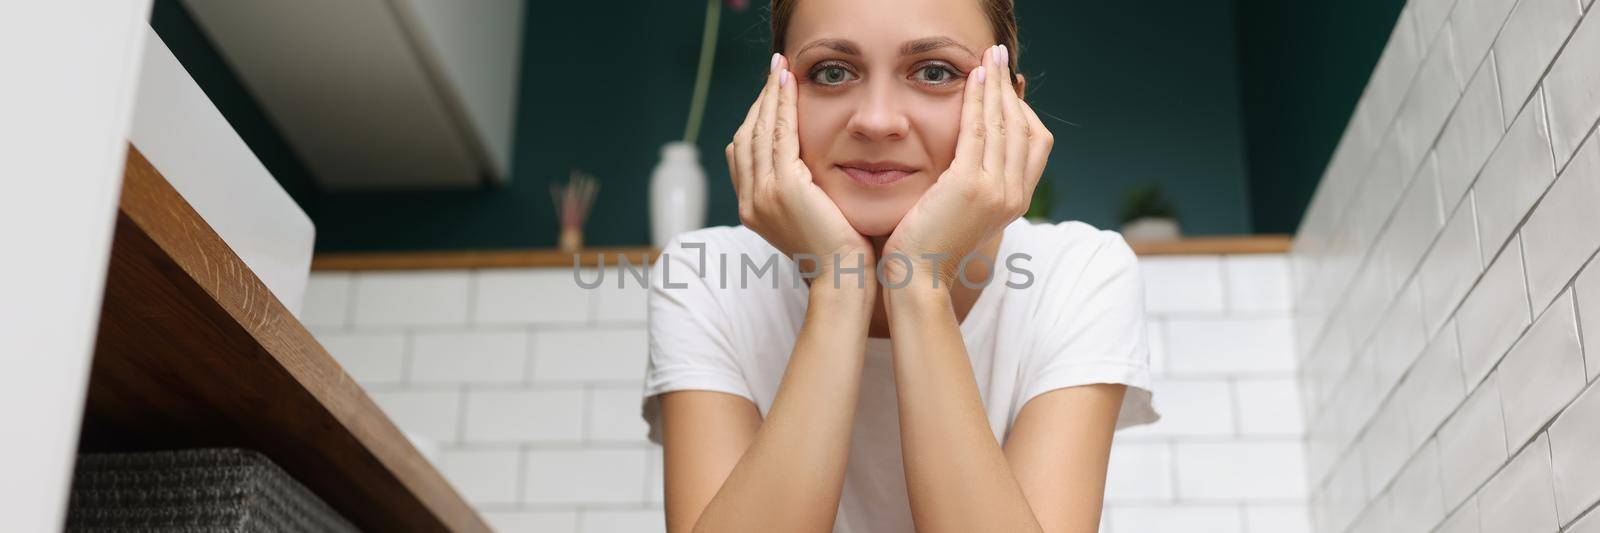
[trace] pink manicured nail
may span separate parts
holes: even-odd
[[[791,74],[789,70],[784,70],[779,73],[779,83],[780,87],[786,86],[789,80]]]
[[[982,66],[978,66],[974,71],[973,75],[978,83],[982,84],[986,79],[986,69]]]
[[[997,45],[991,48],[991,57],[993,61],[997,64],[1001,62],[1002,52],[1003,54],[1001,45]]]
[[[771,58],[769,70],[776,71],[779,63],[780,53],[774,53]]]
[[[999,63],[1002,65],[1009,65],[1009,49],[1003,44],[999,46]]]

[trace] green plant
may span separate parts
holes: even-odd
[[[1172,203],[1162,192],[1159,186],[1153,183],[1134,187],[1130,189],[1125,198],[1121,213],[1121,223],[1125,224],[1131,221],[1141,218],[1168,218],[1176,220],[1178,216],[1175,208]]]
[[[1027,211],[1024,215],[1024,219],[1050,221],[1050,215],[1054,197],[1053,192],[1053,181],[1047,177],[1040,180],[1036,186]]]

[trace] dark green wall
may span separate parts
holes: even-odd
[[[661,145],[681,136],[693,82],[703,8],[698,2],[639,2],[609,9],[592,4],[539,3],[529,8],[512,180],[507,186],[480,190],[363,193],[323,192],[175,0],[156,0],[151,24],[265,164],[318,225],[318,250],[380,250],[551,247],[557,229],[547,187],[576,167],[594,173],[603,184],[586,234],[590,245],[642,244],[648,241],[647,184]],[[1313,188],[1323,161],[1307,162],[1306,156],[1325,152],[1342,129],[1350,106],[1316,109],[1319,130],[1279,158],[1246,157],[1245,117],[1254,108],[1250,83],[1293,77],[1237,71],[1238,63],[1272,70],[1288,66],[1288,52],[1261,57],[1240,52],[1236,24],[1250,29],[1285,15],[1268,0],[1237,0],[1272,17],[1236,15],[1233,0],[1136,2],[1020,2],[1023,73],[1030,77],[1029,98],[1058,139],[1045,179],[1054,182],[1054,216],[1114,228],[1122,196],[1133,185],[1155,182],[1175,201],[1186,231],[1192,234],[1249,233],[1252,215],[1297,220],[1305,202],[1265,202],[1284,210],[1262,210],[1250,195],[1268,198]],[[713,86],[699,145],[710,185],[709,224],[737,224],[736,208],[721,151],[759,86],[769,54],[764,6],[740,12],[724,10]],[[1338,88],[1352,85],[1357,95],[1371,66],[1368,60],[1358,78],[1326,90],[1314,83],[1298,88],[1326,98],[1303,100],[1279,92],[1277,98],[1326,107],[1355,99]],[[1248,168],[1294,167],[1297,182],[1263,187],[1246,179]],[[1250,121],[1251,132],[1277,133],[1285,120]],[[1317,50],[1336,53],[1342,40],[1329,34]],[[1247,43],[1287,38],[1269,34],[1244,38]]]
[[[1239,0],[1240,60],[1244,117],[1249,147],[1250,208],[1257,233],[1290,233],[1295,231],[1405,2],[1401,0],[1364,0],[1352,2],[1313,2],[1270,0]]]

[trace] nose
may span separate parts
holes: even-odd
[[[860,141],[873,142],[896,140],[904,138],[909,127],[909,120],[901,110],[892,81],[880,78],[870,81],[847,126],[848,131],[852,137]]]

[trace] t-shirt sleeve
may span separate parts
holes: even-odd
[[[1020,405],[1043,393],[1066,387],[1099,383],[1114,383],[1127,385],[1116,429],[1155,422],[1160,418],[1151,403],[1148,339],[1145,330],[1143,283],[1139,275],[1137,258],[1123,238],[1115,232],[1102,231],[1097,234],[1099,244],[1067,248],[1040,276],[1038,289],[1042,291],[1031,331],[1034,335]]]
[[[724,307],[731,303],[717,297],[708,281],[716,278],[719,273],[707,272],[702,268],[717,268],[714,261],[701,261],[702,253],[711,254],[715,246],[709,237],[701,241],[707,248],[685,248],[676,237],[665,247],[650,271],[651,280],[648,292],[648,360],[643,394],[642,415],[649,426],[648,439],[660,443],[659,394],[681,390],[703,390],[729,393],[755,401],[737,361],[730,310]]]

